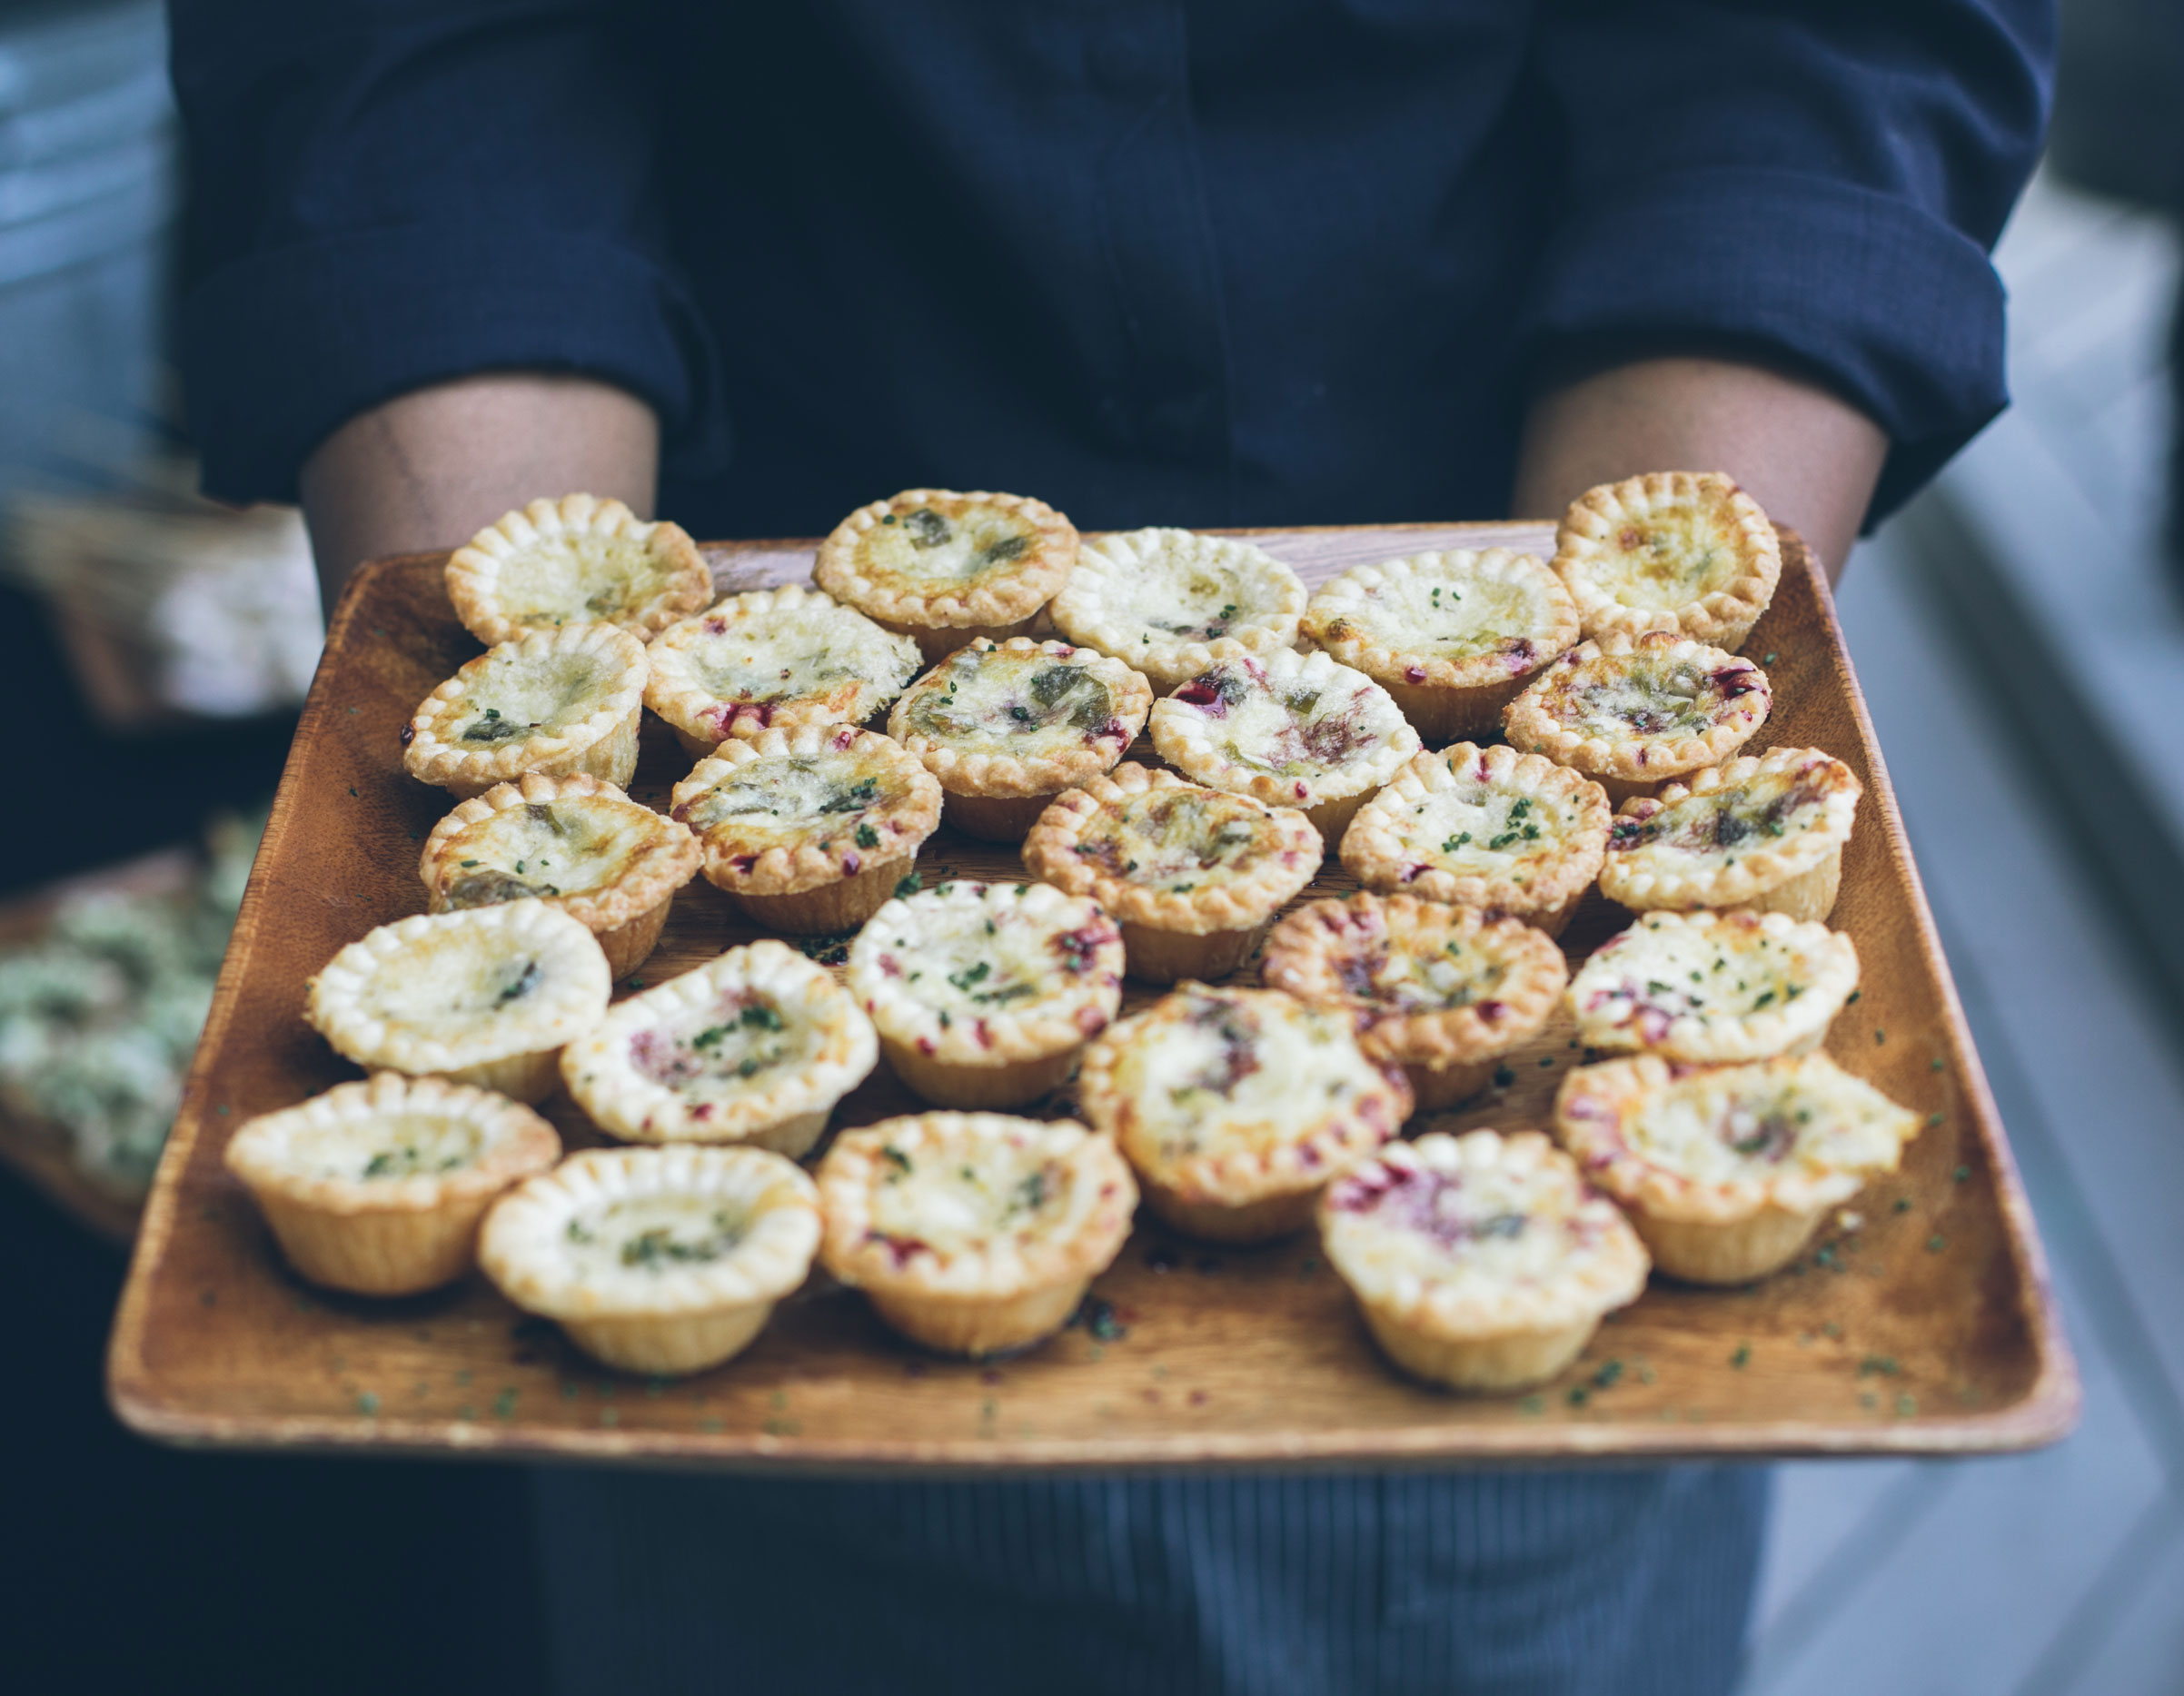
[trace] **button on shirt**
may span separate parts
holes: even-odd
[[[541,0],[175,0],[174,62],[194,168],[184,385],[209,491],[226,499],[293,498],[302,460],[348,416],[404,391],[488,368],[585,372],[643,395],[665,425],[663,509],[700,534],[811,533],[874,495],[921,482],[1014,489],[1049,500],[1086,525],[1379,521],[1494,515],[1505,501],[1522,398],[1539,375],[1656,351],[1721,351],[1788,365],[1861,406],[1894,441],[1880,502],[1900,501],[2002,405],[2001,290],[1985,257],[2039,146],[2053,45],[2051,6],[2018,0],[978,0],[592,5]]]

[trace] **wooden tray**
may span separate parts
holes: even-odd
[[[1832,1229],[1796,1268],[1744,1292],[1656,1287],[1609,1322],[1564,1379],[1532,1396],[1463,1400],[1413,1386],[1385,1367],[1313,1243],[1214,1253],[1142,1225],[1074,1327],[1029,1356],[986,1367],[927,1358],[892,1338],[850,1293],[815,1286],[788,1304],[748,1354],[693,1381],[648,1382],[602,1372],[474,1277],[444,1293],[391,1304],[331,1296],[293,1280],[219,1155],[236,1124],[354,1075],[303,1023],[305,978],[370,927],[423,908],[416,857],[449,798],[403,776],[397,735],[417,701],[477,649],[451,615],[437,556],[382,560],[361,570],[342,600],[279,791],[184,1105],[153,1192],[111,1348],[111,1395],[122,1418],[143,1433],[184,1443],[437,1451],[817,1470],[1473,1463],[1579,1457],[1984,1452],[2045,1444],[2072,1426],[2080,1393],[2030,1213],[1947,973],[1823,581],[1795,549],[1775,603],[1748,646],[1773,678],[1779,708],[1760,742],[1821,746],[1846,760],[1867,784],[1835,919],[1858,943],[1866,987],[1832,1028],[1831,1053],[1929,1119],[1900,1173],[1857,1199],[1862,1229]],[[1251,532],[1311,581],[1355,563],[1454,544],[1550,550],[1548,526],[1501,525]],[[1576,1045],[1558,1027],[1511,1057],[1501,1086],[1446,1126],[1540,1126]],[[755,934],[701,881],[680,895],[645,980],[657,982]],[[710,550],[723,589],[802,580],[809,544],[758,543]],[[1024,877],[1015,856],[941,832],[920,859],[924,877]],[[690,763],[650,720],[636,791],[657,804]],[[910,1105],[884,1070],[844,1103],[836,1124],[866,1123]],[[1581,956],[1625,920],[1596,895],[1564,939]],[[559,1098],[548,1110],[576,1146],[599,1140]],[[1346,890],[1337,867],[1307,894]]]

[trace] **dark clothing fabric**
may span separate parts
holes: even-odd
[[[2045,119],[2053,0],[829,0],[770,6],[528,0],[174,0],[174,67],[193,163],[191,273],[183,334],[185,390],[210,491],[225,499],[291,498],[301,460],[347,416],[404,390],[483,368],[541,367],[591,372],[644,395],[667,424],[666,510],[700,534],[811,533],[874,494],[925,481],[1037,492],[1085,525],[1330,522],[1494,516],[1507,498],[1514,426],[1528,372],[1660,347],[1734,345],[1812,372],[1876,418],[1895,442],[1879,507],[1905,496],[2003,404],[2001,290],[1984,256],[2033,161]]]
[[[1758,1562],[1768,1474],[1752,1467],[1641,1472],[1249,1480],[1216,1477],[980,1484],[817,1484],[552,1473],[539,1475],[551,1659],[559,1689],[688,1696],[750,1690],[863,1696],[1730,1696]]]

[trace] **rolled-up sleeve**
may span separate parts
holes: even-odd
[[[726,426],[706,327],[673,270],[658,222],[647,80],[601,5],[440,0],[374,5],[365,0],[174,0],[174,71],[190,161],[190,211],[179,347],[185,401],[208,493],[228,501],[293,500],[299,466],[319,442],[359,411],[425,384],[490,370],[542,370],[591,375],[637,393],[659,412],[669,466],[696,475],[726,459]]]
[[[2055,38],[2052,0],[1559,0],[1541,26],[1539,67],[1567,138],[1565,192],[1522,326],[1528,363],[1544,370],[1576,358],[1604,363],[1610,350],[1725,342],[1770,352],[1822,381],[1877,422],[1893,443],[1873,511],[1899,504],[2006,404],[2002,287],[1987,256],[2037,158],[2048,109]]]

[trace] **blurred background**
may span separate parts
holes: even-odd
[[[228,511],[200,501],[164,350],[184,222],[160,7],[150,0],[0,4],[0,714],[10,729],[14,827],[0,831],[0,1268],[22,1311],[0,1436],[17,1459],[0,1588],[13,1602],[6,1681],[24,1691],[489,1689],[541,1677],[521,1478],[511,1471],[170,1453],[123,1434],[104,1405],[100,1362],[136,1209],[167,1125],[319,641],[319,608],[300,521],[291,511]],[[1752,1696],[1855,1689],[1894,1696],[2153,1696],[2184,1690],[2184,434],[2177,430],[2184,162],[2184,8],[2171,0],[2066,0],[2063,74],[2050,154],[1997,255],[2012,296],[2012,410],[1852,559],[1841,609],[1969,1015],[2038,1211],[2088,1388],[2082,1428],[2057,1449],[2008,1461],[1814,1463],[1782,1467],[1746,1688]]]

